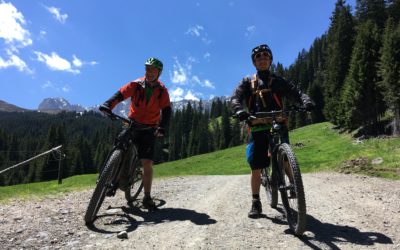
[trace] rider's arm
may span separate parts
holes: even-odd
[[[136,82],[129,82],[123,86],[110,98],[102,105],[107,107],[111,110],[119,103],[131,96],[133,95]]]
[[[106,101],[104,102],[102,106],[108,107],[110,111],[120,102],[124,100],[123,97],[122,93],[119,91],[117,91],[113,96]]]
[[[164,128],[164,129],[168,127],[172,111],[172,110],[171,106],[167,106],[161,110],[161,120],[159,126],[159,127]]]
[[[244,109],[243,104],[244,101],[247,100],[250,95],[251,89],[251,80],[248,78],[243,78],[242,80],[234,91],[231,97],[231,107],[234,113]]]
[[[169,94],[167,88],[163,87],[165,89],[163,89],[159,104],[160,104],[161,114],[161,120],[159,126],[164,129],[168,127],[172,111]]]
[[[313,103],[309,96],[304,93],[300,90],[293,84],[283,79],[278,77],[277,80],[280,82],[277,84],[279,91],[284,96],[289,99],[290,102],[295,103],[299,105],[306,106],[310,103],[312,104]]]

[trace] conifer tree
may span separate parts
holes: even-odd
[[[383,28],[385,23],[386,17],[386,8],[385,10],[386,5],[385,0],[356,0],[356,17],[358,21],[360,24],[367,21],[371,21],[375,22],[378,26],[378,31],[382,31]]]
[[[354,28],[353,21],[349,6],[345,6],[345,0],[338,0],[336,3],[335,10],[331,18],[331,24],[327,36],[327,56],[326,77],[324,86],[325,92],[325,101],[324,112],[328,120],[337,125],[343,125],[342,117],[343,115],[340,109],[340,98],[344,80],[347,74],[352,52]]]
[[[57,179],[58,175],[58,159],[54,152],[48,154],[47,159],[44,163],[42,168],[40,169],[39,167],[38,171],[41,171],[41,180],[44,181],[52,180]],[[47,139],[44,150],[42,151],[46,151],[58,146],[57,135],[57,129],[56,125],[52,124],[50,127],[47,137]]]
[[[389,17],[393,18],[394,22],[397,23],[400,21],[400,1],[398,0],[388,0],[388,5],[387,9],[388,15]]]
[[[395,22],[394,18],[389,18],[386,24],[383,41],[382,54],[380,67],[379,74],[382,80],[380,83],[385,98],[384,99],[387,104],[391,109],[394,114],[394,118],[392,123],[393,131],[393,135],[400,135],[400,24]]]
[[[349,74],[345,81],[345,85],[342,99],[344,110],[344,120],[346,128],[351,129],[362,127],[372,129],[368,132],[378,131],[376,127],[379,120],[380,116],[384,111],[383,101],[377,85],[379,81],[377,73],[377,63],[380,57],[379,53],[380,45],[380,37],[379,30],[375,22],[369,20],[359,26],[352,56]]]
[[[221,136],[220,149],[224,149],[228,147],[229,146],[232,135],[231,129],[230,118],[229,112],[226,103],[223,106],[221,124],[222,134]]]

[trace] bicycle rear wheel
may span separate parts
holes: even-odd
[[[271,167],[267,167],[269,168],[263,168],[261,171],[261,182],[266,191],[267,199],[272,209],[277,207],[278,199],[278,189],[277,189],[275,184],[272,181],[272,171]]]
[[[125,192],[125,197],[127,201],[127,202],[131,202],[135,200],[143,189],[142,174],[142,168],[140,160],[135,157],[135,159],[132,164],[131,169],[129,172],[129,187]]]
[[[86,225],[92,224],[95,219],[98,212],[104,200],[107,191],[113,178],[122,158],[122,152],[119,150],[115,150],[111,155],[109,159],[107,160],[96,186],[92,196],[89,202],[84,218]]]
[[[290,229],[298,236],[302,235],[305,230],[306,224],[306,206],[304,190],[300,169],[295,156],[289,145],[284,143],[279,146],[277,157],[279,168],[281,172],[282,184],[279,188],[281,195],[283,205],[285,209],[287,219]]]

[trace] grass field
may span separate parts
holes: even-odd
[[[290,133],[291,144],[294,150],[303,173],[309,172],[330,170],[348,173],[357,173],[393,179],[400,179],[400,138],[370,139],[356,144],[348,134],[340,134],[332,128],[331,123],[319,123],[295,130]],[[156,165],[154,173],[156,178],[191,175],[222,175],[249,174],[249,168],[245,160],[245,145],[235,147],[211,153],[196,156],[181,160]],[[56,181],[26,184],[4,187],[0,187],[0,203],[13,198],[19,198],[57,194],[81,189],[94,187],[97,175],[82,175],[68,178],[63,180],[63,184],[58,185]],[[379,160],[380,164],[371,164],[374,159]]]

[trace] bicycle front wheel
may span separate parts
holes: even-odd
[[[304,190],[300,169],[295,156],[292,150],[288,144],[284,143],[278,147],[277,161],[281,172],[282,184],[279,188],[281,195],[283,205],[285,209],[287,219],[290,229],[298,236],[302,235],[305,230],[306,224],[306,206]]]
[[[278,199],[278,191],[275,183],[273,183],[272,176],[272,172],[271,167],[266,167],[268,168],[263,168],[261,171],[261,182],[266,191],[267,199],[272,209],[277,207]]]
[[[140,160],[136,158],[133,162],[130,173],[129,182],[129,187],[125,192],[125,197],[127,201],[127,202],[131,202],[135,200],[138,196],[142,190],[143,188],[142,174],[143,174],[142,168]]]
[[[107,161],[99,179],[89,203],[88,207],[85,214],[84,218],[86,225],[92,224],[95,219],[98,212],[104,200],[107,191],[113,178],[114,173],[117,169],[121,161],[122,157],[122,152],[119,150],[115,150]]]

